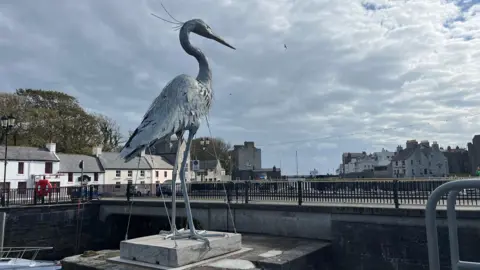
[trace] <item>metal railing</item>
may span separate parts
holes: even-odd
[[[460,181],[460,180],[433,179],[411,180],[392,179],[388,180],[367,180],[355,179],[349,180],[326,181],[309,180],[299,181],[239,181],[217,182],[190,182],[187,186],[188,193],[191,200],[217,200],[222,201],[227,197],[230,203],[271,202],[285,202],[299,204],[335,204],[376,205],[389,206],[398,208],[403,205],[425,205],[431,193],[444,183]],[[53,188],[48,195],[39,197],[34,188],[24,189],[10,189],[7,194],[6,203],[12,205],[52,204],[93,200],[100,198],[126,197],[127,184],[113,185],[90,185],[86,188],[74,187],[63,187]],[[171,189],[169,184],[136,184],[132,190],[132,196],[147,198],[161,198],[162,193],[167,200],[171,195]],[[457,205],[466,206],[480,206],[480,189],[466,189],[460,191],[456,199]],[[440,196],[439,205],[447,205],[447,196]],[[177,196],[182,197],[180,188],[177,188]]]
[[[24,256],[29,253],[32,254],[31,258],[26,260],[35,260],[37,256],[40,251],[52,250],[54,248],[52,247],[3,247],[3,248],[0,252],[0,259],[9,258],[13,259],[15,262],[15,259],[25,259]]]
[[[475,269],[480,269],[480,263],[477,262],[461,261],[459,257],[458,230],[458,226],[456,216],[456,211],[455,207],[460,191],[467,189],[480,189],[480,180],[459,180],[442,184],[431,193],[426,205],[425,217],[427,234],[427,240],[429,263],[429,270],[440,270],[440,262],[437,227],[436,220],[436,209],[438,204],[448,192],[447,205],[447,218],[449,235],[450,253],[451,264],[452,270]]]

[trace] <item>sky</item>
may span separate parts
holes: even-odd
[[[162,0],[47,0],[39,1],[17,0],[1,0],[0,5],[0,91],[11,92],[18,88],[36,88],[63,91],[76,97],[89,111],[102,113],[116,120],[125,134],[136,128],[146,110],[168,81],[180,74],[196,75],[198,71],[196,60],[185,53],[179,45],[178,34],[171,25],[153,17],[150,12],[169,19],[161,4],[179,21],[201,18],[218,34],[238,49],[232,50],[218,43],[192,34],[191,41],[206,54],[212,66],[214,101],[209,117],[213,136],[222,138],[233,145],[252,140],[262,151],[262,167],[281,167],[284,174],[297,174],[296,151],[298,155],[298,172],[305,175],[315,168],[321,173],[331,173],[340,165],[342,152],[369,152],[394,149],[409,139],[436,141],[443,147],[450,145],[464,147],[479,131],[480,105],[480,22],[478,1],[382,0],[330,0]],[[206,136],[210,132],[204,123],[196,136]]]

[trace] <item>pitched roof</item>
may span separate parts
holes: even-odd
[[[82,172],[78,165],[82,159],[84,163],[84,172],[103,172],[103,169],[99,161],[96,157],[87,155],[73,154],[69,154],[59,153],[58,156],[60,160],[60,172]]]
[[[100,162],[102,167],[106,170],[111,170],[115,169],[124,170],[135,170],[139,169],[144,170],[148,170],[152,168],[144,156],[136,157],[127,162],[124,161],[119,155],[119,153],[113,152],[103,152],[99,157]]]
[[[392,156],[392,161],[402,161],[407,159],[415,152],[416,148],[407,148],[402,150],[393,157]]]
[[[199,162],[199,166],[201,170],[212,170],[216,168],[219,161],[217,160],[200,160]]]
[[[7,160],[35,161],[59,161],[55,154],[51,152],[45,148],[32,147],[14,146],[9,146],[7,150]],[[5,148],[3,145],[0,149],[0,160],[4,160],[5,152]]]
[[[154,169],[164,169],[173,170],[173,165],[171,165],[167,159],[162,156],[158,155],[145,155],[145,157],[147,161],[151,166]]]

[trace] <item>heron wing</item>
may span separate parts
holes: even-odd
[[[141,123],[129,138],[120,154],[123,158],[127,158],[132,155],[159,140],[169,138],[178,131],[183,130],[186,125],[188,125],[191,120],[190,114],[196,106],[194,101],[195,94],[199,85],[197,80],[187,75],[179,75],[167,84],[158,97],[152,102]]]

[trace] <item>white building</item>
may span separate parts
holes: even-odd
[[[44,176],[54,184],[60,182],[58,173],[59,167],[59,160],[55,152],[56,151],[56,147],[55,143],[48,143],[45,148],[8,146],[7,157],[6,188],[34,188],[34,180]],[[3,145],[0,149],[0,174],[2,178],[0,181],[0,187],[3,187],[4,163],[5,148]]]
[[[113,152],[102,152],[98,149],[95,150],[100,163],[104,171],[104,181],[106,185],[114,185],[120,187],[120,185],[125,185],[129,183],[142,184],[152,184],[152,169],[144,155],[138,156],[126,162],[119,156],[119,153]]]
[[[381,167],[386,170],[385,167],[388,167],[395,153],[389,151],[383,148],[382,151],[369,154],[364,152],[360,153],[343,153],[342,157],[344,163],[340,164],[338,169],[336,171],[340,174],[358,173],[366,171],[375,171]]]
[[[157,155],[145,155],[145,157],[147,161],[150,165],[152,169],[151,173],[153,176],[152,184],[159,184],[164,182],[168,180],[172,180],[173,166],[174,165],[170,164],[168,160],[161,156]]]
[[[221,165],[220,160],[205,160],[203,161],[199,161],[199,168],[195,172],[192,164],[191,171],[192,181],[210,182],[221,181],[226,181],[231,179],[231,177],[226,175],[225,169]]]
[[[448,167],[448,160],[440,150],[438,143],[434,141],[431,146],[427,140],[423,141],[419,144],[416,140],[410,140],[406,142],[406,148],[404,149],[400,146],[397,147],[397,153],[392,160],[392,167],[393,177],[403,177],[407,178],[422,177],[444,177],[449,174]]]
[[[104,178],[105,174],[96,156],[73,154],[68,154],[58,153],[57,155],[60,160],[60,167],[59,171],[61,182],[61,186],[78,186],[82,183],[81,178],[83,173],[83,181],[89,185],[101,185],[105,184]],[[83,172],[79,165],[82,160],[83,162]]]

